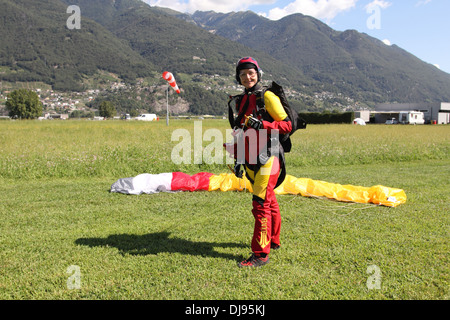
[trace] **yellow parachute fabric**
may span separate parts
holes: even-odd
[[[406,193],[401,189],[391,188],[379,185],[367,187],[348,185],[343,185],[337,184],[305,178],[297,178],[288,174],[285,180],[275,191],[276,194],[285,194],[300,195],[308,197],[324,197],[346,202],[367,203],[371,203],[384,206],[395,207],[406,202]],[[247,190],[252,193],[252,188],[251,184],[247,178],[240,179],[231,173],[225,173],[218,175],[212,175],[210,178],[209,191],[217,190],[226,191],[240,191]]]
[[[240,191],[249,190],[249,192],[252,192],[252,187],[250,182],[244,175],[243,179],[238,178],[232,173],[223,173],[219,175],[212,175],[210,178],[208,191],[213,191],[217,190],[226,191]]]

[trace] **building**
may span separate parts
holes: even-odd
[[[371,111],[371,114],[373,114],[375,119],[375,123],[384,123],[388,120],[393,119],[399,120],[399,116],[400,112],[418,111],[424,113],[425,123],[447,124],[450,123],[450,103],[443,102],[441,103],[409,103],[387,104],[380,104],[375,107],[375,111]]]
[[[441,102],[441,107],[438,114],[438,118],[437,123],[440,124],[446,124],[450,123],[450,103],[443,102],[442,104]]]
[[[50,114],[51,113],[45,113],[43,117],[39,117],[39,120],[56,119],[58,119],[65,120],[69,118],[69,114],[58,114],[54,113]]]

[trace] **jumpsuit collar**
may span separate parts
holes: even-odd
[[[261,83],[259,81],[258,83],[253,86],[253,87],[249,89],[245,89],[245,94],[251,94],[255,92],[255,91],[259,91],[262,87]]]

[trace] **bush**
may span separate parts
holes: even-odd
[[[99,115],[106,118],[111,118],[115,116],[116,112],[116,110],[112,102],[108,101],[104,101],[100,104],[99,109]]]

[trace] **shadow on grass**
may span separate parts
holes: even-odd
[[[206,256],[217,258],[223,258],[237,261],[243,257],[230,254],[221,253],[214,250],[215,247],[229,248],[231,247],[244,248],[248,246],[237,243],[196,242],[177,238],[169,238],[170,232],[158,232],[149,234],[139,235],[125,234],[111,235],[106,238],[80,238],[74,242],[79,245],[83,245],[93,247],[113,247],[118,249],[121,254],[140,255],[155,255],[162,252],[173,253],[179,253],[191,255]]]

